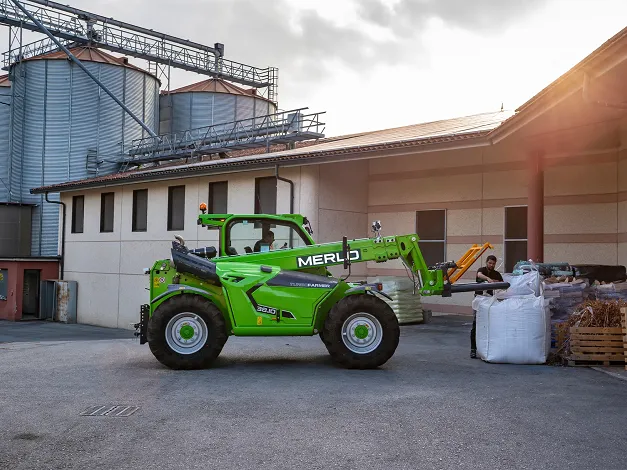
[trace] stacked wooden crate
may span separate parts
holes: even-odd
[[[581,365],[602,365],[606,366],[620,364],[625,364],[625,347],[623,337],[623,329],[620,327],[611,328],[597,327],[570,327],[570,345],[571,353],[568,359],[568,364],[572,366]]]

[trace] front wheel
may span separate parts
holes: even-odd
[[[148,342],[152,353],[161,363],[172,369],[200,369],[209,367],[220,353],[227,339],[226,329],[223,315],[215,305],[203,297],[191,295],[177,295],[165,301],[157,308],[148,324]]]
[[[331,310],[326,319],[321,336],[333,360],[344,367],[348,368],[369,369],[381,366],[392,357],[398,345],[400,336],[400,330],[397,317],[387,303],[376,297],[364,294],[349,296],[339,301]]]

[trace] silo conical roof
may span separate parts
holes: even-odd
[[[127,57],[115,57],[97,48],[88,46],[76,46],[68,49],[76,58],[82,62],[95,62],[108,64],[112,65],[121,66],[146,73],[152,75],[147,71],[130,63],[129,62]],[[61,49],[44,54],[35,56],[25,59],[25,61],[40,60],[67,60],[68,56]]]

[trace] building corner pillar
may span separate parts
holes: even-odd
[[[542,153],[537,151],[530,154],[528,160],[528,184],[527,237],[527,258],[535,262],[544,262],[544,177],[543,158]]]

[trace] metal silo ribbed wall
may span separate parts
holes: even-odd
[[[276,106],[265,100],[251,96],[230,94],[217,92],[192,91],[160,95],[160,108],[162,112],[160,118],[160,133],[177,132],[245,119],[262,116],[276,112]]]
[[[95,171],[88,169],[87,153],[90,149],[97,152],[99,160],[106,160],[99,166],[97,175],[108,174],[118,170],[115,160],[121,151],[121,142],[129,144],[131,140],[145,135],[145,131],[130,117],[78,67],[66,60],[27,60],[14,67],[13,94],[23,96],[15,100],[12,134],[11,188],[21,202],[38,204],[33,211],[32,256],[53,256],[58,254],[59,207],[45,202],[44,195],[30,195],[30,188],[97,176]],[[83,61],[84,65],[138,116],[143,117],[148,126],[155,130],[158,117],[158,83],[155,78],[141,71],[111,64]],[[58,194],[49,194],[50,200],[58,200]]]
[[[0,202],[9,202],[9,153],[10,149],[9,140],[9,132],[11,113],[11,95],[12,91],[10,87],[0,87]]]

